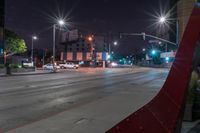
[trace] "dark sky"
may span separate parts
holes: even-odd
[[[156,15],[156,12],[162,12],[159,10],[164,10],[169,0],[6,0],[6,27],[16,32],[25,39],[26,43],[30,48],[31,36],[33,34],[39,35],[39,39],[35,45],[35,47],[44,48],[52,48],[52,26],[54,22],[53,18],[67,16],[70,20],[70,28],[77,28],[85,31],[89,33],[105,33],[112,32],[110,33],[127,32],[140,32],[140,33],[144,31],[148,33],[154,34],[157,29],[150,26],[156,21],[152,20],[155,19],[152,15]],[[139,50],[147,46],[147,42],[143,41],[141,37],[132,37],[130,38],[125,38],[120,41],[120,45],[115,49],[118,53],[123,55],[128,54],[134,53],[135,50]]]

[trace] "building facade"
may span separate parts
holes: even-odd
[[[5,13],[4,10],[5,12],[4,6],[5,8],[5,1],[4,0],[0,0],[0,64],[4,64],[4,16],[5,18],[4,13]]]
[[[196,2],[200,2],[197,0],[178,0],[177,5],[177,16],[179,33],[179,43],[182,38],[184,32],[187,25],[188,21],[193,9]]]
[[[97,62],[98,63],[105,61],[106,59],[108,49],[106,44],[106,40],[104,36],[90,36],[91,37],[89,40],[89,36],[80,34],[79,32],[79,36],[75,35],[77,37],[70,37],[74,39],[61,39],[64,40],[62,43],[65,47],[61,53],[60,58],[61,61],[79,62],[84,62],[89,63],[93,61]],[[70,36],[65,33],[64,37]]]

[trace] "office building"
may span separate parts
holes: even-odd
[[[104,36],[97,36],[99,35],[93,36],[87,35],[83,35],[76,30],[77,31],[71,31],[71,33],[64,33],[64,35],[62,38],[62,42],[61,44],[65,46],[65,47],[61,53],[60,60],[62,61],[79,62],[86,62],[87,64],[93,61],[94,59],[98,64],[98,62],[102,62],[106,60],[106,56],[108,51],[108,46],[107,48],[106,40]],[[64,36],[64,40],[63,38]]]

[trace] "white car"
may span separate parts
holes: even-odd
[[[79,67],[79,65],[78,64],[70,63],[66,63],[64,64],[59,64],[60,68],[63,69],[69,68],[74,69],[78,69]]]
[[[53,70],[53,65],[54,64],[49,63],[45,65],[44,64],[43,69],[48,70]],[[60,69],[60,67],[56,65],[54,65],[54,66],[56,69]]]

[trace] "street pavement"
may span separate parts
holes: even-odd
[[[76,70],[66,70],[56,73],[32,75],[23,75],[7,77],[0,77],[0,131],[11,133],[100,133],[104,132],[147,103],[158,93],[166,78],[168,73],[168,69],[164,69],[142,68],[136,67],[134,68],[115,68],[111,69],[89,68],[83,68]]]

